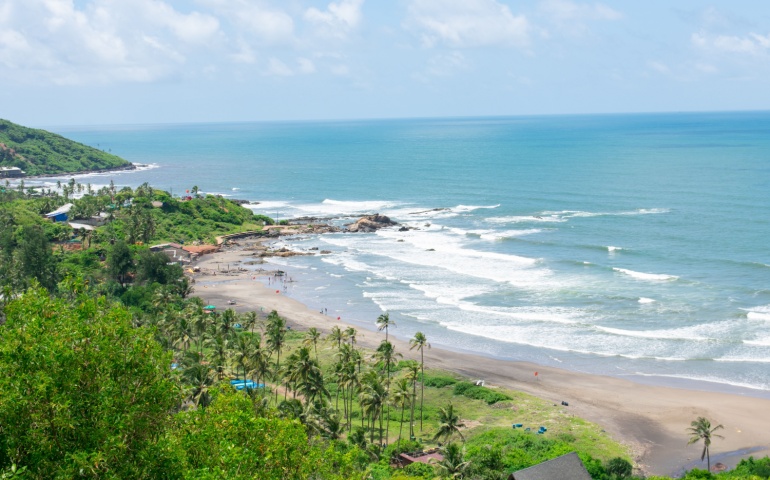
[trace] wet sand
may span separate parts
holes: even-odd
[[[717,460],[731,467],[742,458],[766,456],[770,450],[770,400],[742,395],[640,384],[625,379],[574,372],[522,362],[507,361],[434,347],[425,351],[425,363],[431,368],[445,369],[472,378],[484,379],[487,383],[525,392],[558,404],[567,400],[570,413],[601,425],[613,438],[630,446],[640,467],[648,474],[671,475],[681,472],[682,468],[705,468],[705,463],[700,463],[701,444],[687,446],[689,423],[700,415],[710,419],[713,425],[724,424],[723,439],[713,439],[711,448],[712,466]],[[265,263],[266,272],[238,272],[236,264],[255,260],[249,253],[237,249],[204,256],[197,264],[202,270],[194,275],[196,282],[195,295],[220,308],[233,308],[239,312],[276,310],[295,328],[303,330],[314,326],[326,335],[335,324],[344,328],[351,325],[315,311],[284,294],[281,286],[267,287],[257,275],[269,275],[278,268]],[[352,325],[360,331],[357,340],[360,346],[374,349],[385,336],[372,325],[370,331],[362,331],[360,325]],[[408,342],[398,338],[398,331],[391,332],[390,339],[405,358],[419,360],[419,352],[409,350]],[[223,264],[236,271],[215,273]],[[233,299],[237,305],[227,305]]]

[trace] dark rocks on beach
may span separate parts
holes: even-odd
[[[398,231],[401,232],[409,231],[409,228],[405,226],[403,226],[399,228]]]
[[[333,253],[331,251],[327,250],[321,250],[319,253],[323,255],[329,254]]]
[[[388,217],[383,215],[375,214],[362,217],[354,223],[347,225],[349,232],[357,232],[370,233],[382,228],[397,225],[399,225]]]

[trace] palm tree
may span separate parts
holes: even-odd
[[[277,358],[275,372],[277,375],[280,370],[280,353],[285,343],[286,327],[285,319],[279,316],[276,310],[273,310],[268,316],[268,324],[266,332],[267,340],[267,344],[271,351],[277,352]],[[276,404],[278,399],[278,392],[276,388]]]
[[[349,327],[344,330],[343,335],[346,337],[350,340],[350,344],[351,346],[355,344],[356,343],[356,339],[357,331],[354,327]]]
[[[458,416],[455,412],[451,402],[444,407],[441,407],[438,412],[439,428],[437,432],[434,436],[434,441],[435,441],[444,436],[447,442],[454,433],[458,433],[463,441],[465,441],[460,429],[465,426],[460,420]]]
[[[202,363],[195,363],[183,370],[182,377],[190,386],[189,397],[197,407],[205,408],[212,401],[209,392],[209,387],[214,384],[210,368]]]
[[[396,381],[392,399],[394,404],[401,407],[401,417],[399,429],[398,443],[399,447],[402,436],[402,432],[404,420],[404,415],[406,406],[411,404],[411,400],[410,383],[408,378],[402,377]]]
[[[450,443],[440,449],[440,451],[444,457],[441,461],[437,462],[436,466],[441,478],[462,479],[465,471],[470,464],[470,461],[464,461],[464,453],[462,448],[457,443]]]
[[[331,330],[329,334],[327,335],[326,340],[332,342],[337,342],[338,351],[341,347],[341,345],[344,338],[344,335],[342,331],[338,326],[334,326]]]
[[[410,440],[415,440],[414,429],[414,412],[416,401],[416,384],[419,377],[419,366],[415,361],[410,361],[407,366],[407,373],[406,378],[412,385],[412,395],[410,405]]]
[[[318,362],[317,345],[321,335],[316,327],[312,327],[307,330],[303,343],[303,344],[308,346],[311,345],[313,346],[316,359]]]
[[[380,376],[375,370],[371,370],[364,375],[361,381],[362,385],[359,400],[363,412],[370,420],[370,443],[374,443],[374,432],[377,419],[379,419],[379,443],[382,444],[382,408],[387,400],[387,392]]]
[[[691,436],[688,442],[688,445],[694,444],[701,440],[703,440],[704,447],[701,456],[701,460],[702,462],[705,456],[707,460],[707,469],[710,473],[710,460],[709,449],[712,437],[723,438],[722,436],[714,433],[716,430],[723,429],[723,425],[720,424],[712,428],[709,420],[703,417],[698,417],[697,419],[691,422],[691,427],[687,429]]]
[[[254,311],[250,311],[244,313],[240,315],[242,325],[244,329],[250,331],[254,335],[254,328],[258,322],[258,314]]]
[[[396,358],[401,356],[401,354],[396,354],[394,345],[385,339],[378,348],[375,354],[385,365],[387,374],[386,381],[386,391],[388,395],[390,391],[390,376],[391,366]],[[389,403],[388,405],[386,436],[387,440],[389,437],[389,422],[390,418],[389,413]]]
[[[264,378],[270,373],[269,357],[261,342],[261,338],[257,335],[254,343],[255,346],[250,363],[252,370],[249,374],[256,375],[256,383],[259,385]]]
[[[224,378],[230,352],[230,343],[227,337],[220,332],[216,332],[215,334],[207,338],[205,342],[212,356],[212,361],[218,376],[219,380]]]
[[[423,419],[422,417],[424,397],[424,349],[426,346],[429,350],[431,346],[427,341],[426,336],[421,332],[416,332],[414,338],[410,339],[410,350],[417,348],[421,354],[421,391],[420,414],[420,429],[422,432],[423,424]]]
[[[243,372],[243,379],[245,384],[247,367],[253,357],[255,349],[253,341],[253,337],[241,334],[236,337],[234,348],[234,359],[236,366],[240,366]],[[236,378],[237,376],[237,368],[236,370]]]
[[[386,334],[386,342],[388,339],[388,335],[389,327],[395,327],[396,325],[394,321],[389,318],[389,313],[385,312],[387,313],[382,314],[377,318],[376,322],[379,331],[385,330]]]

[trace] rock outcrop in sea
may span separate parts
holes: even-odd
[[[362,217],[354,223],[346,225],[349,232],[353,232],[370,233],[382,228],[398,225],[395,221],[384,215],[375,214]]]

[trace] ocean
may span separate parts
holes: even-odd
[[[294,278],[287,293],[314,308],[374,330],[376,317],[387,310],[398,326],[390,332],[405,339],[422,330],[432,345],[585,372],[619,376],[642,382],[729,391],[765,397],[770,391],[770,112],[416,119],[309,122],[53,127],[48,129],[147,166],[136,171],[75,177],[82,183],[136,186],[144,182],[179,195],[197,185],[202,192],[249,200],[252,210],[281,220],[314,215],[342,225],[370,212],[387,215],[410,230],[388,229],[366,234],[343,233],[282,238],[279,243],[296,250],[331,250],[331,254],[270,260]]]

